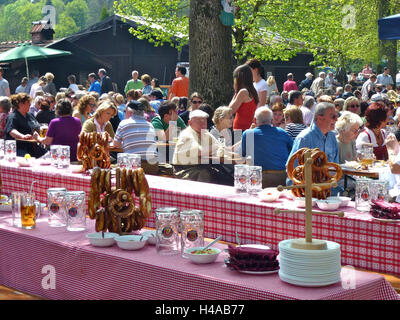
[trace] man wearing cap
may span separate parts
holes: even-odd
[[[127,82],[124,90],[125,94],[126,95],[129,90],[133,89],[135,90],[140,89],[140,91],[143,87],[143,82],[138,78],[139,76],[139,72],[135,70],[133,71],[132,72],[132,79],[128,80]]]
[[[160,105],[163,101],[163,93],[160,91],[156,89],[154,90],[152,90],[149,95],[150,101],[150,105],[152,106],[156,113],[158,113],[158,109]]]
[[[299,88],[300,91],[305,88],[310,89],[311,86],[313,81],[312,80],[313,74],[309,72],[308,72],[305,74],[306,78],[300,83]]]
[[[261,166],[263,171],[262,176],[262,188],[273,187],[286,184],[286,162],[293,145],[293,140],[285,130],[271,125],[272,115],[272,111],[267,107],[259,107],[255,113],[255,122],[256,128],[247,130],[242,134],[242,143],[241,148],[242,152],[242,156],[251,156],[256,166]]]
[[[119,125],[115,134],[114,141],[114,147],[122,147],[124,153],[133,153],[141,155],[142,161],[146,160],[151,163],[155,163],[157,155],[156,148],[156,136],[154,128],[144,117],[144,107],[142,103],[132,99],[127,105],[127,111],[129,110],[132,115],[127,119],[122,120]]]
[[[287,81],[284,82],[283,87],[283,91],[285,91],[289,92],[293,90],[296,90],[297,92],[298,88],[296,82],[292,79],[294,79],[294,75],[291,73],[290,72],[287,76]]]
[[[219,150],[223,150],[224,148],[215,137],[210,134],[207,129],[207,118],[210,116],[204,111],[198,109],[191,112],[189,116],[189,126],[184,130],[180,134],[174,151],[173,160],[175,175],[182,179],[204,182],[233,185],[233,173],[226,166],[217,164],[201,164],[200,160],[203,155],[203,157],[218,156]]]
[[[175,121],[178,128],[185,130],[186,126],[184,122],[178,115],[175,104],[169,101],[165,101],[160,104],[158,111],[159,115],[153,118],[151,122],[153,126],[156,131],[156,134],[159,140],[164,141],[170,141],[170,132],[169,127],[170,121]]]

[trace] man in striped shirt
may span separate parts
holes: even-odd
[[[119,125],[114,138],[114,147],[122,147],[124,153],[133,153],[141,155],[142,161],[146,159],[149,164],[153,164],[157,163],[156,138],[154,127],[144,118],[144,106],[139,101],[131,100],[127,106],[127,109],[132,112],[132,116],[130,118],[122,120]]]

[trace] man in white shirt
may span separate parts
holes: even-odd
[[[326,73],[324,72],[320,72],[319,75],[319,77],[314,80],[311,86],[310,90],[314,92],[314,94],[318,94],[320,89],[324,88],[325,87],[325,83]]]
[[[75,75],[69,75],[67,79],[68,79],[69,85],[68,89],[71,89],[75,94],[78,90],[79,92],[79,88],[77,84],[76,83],[76,79]]]
[[[369,97],[370,94],[375,91],[375,83],[377,79],[377,76],[374,74],[372,74],[368,80],[364,83],[361,90],[362,96],[362,100],[364,101],[368,101]]]
[[[390,74],[390,69],[386,67],[384,67],[384,71],[383,73],[378,75],[377,78],[376,83],[378,84],[382,84],[386,89],[387,85],[392,85],[394,84],[392,76]]]

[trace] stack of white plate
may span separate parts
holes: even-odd
[[[338,243],[327,241],[327,250],[310,250],[296,249],[291,247],[292,239],[279,242],[279,263],[280,265],[279,276],[282,281],[299,286],[312,287],[317,287],[330,285],[338,282],[341,280],[340,275],[341,270],[340,247]]]

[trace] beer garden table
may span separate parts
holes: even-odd
[[[236,231],[243,244],[250,243],[266,244],[277,250],[279,242],[285,239],[300,238],[305,236],[304,216],[300,214],[284,214],[278,215],[273,213],[275,208],[288,209],[297,209],[293,201],[282,198],[273,203],[263,203],[259,198],[236,194],[233,187],[209,184],[147,175],[153,204],[153,215],[148,219],[146,227],[155,227],[154,209],[162,207],[176,207],[181,210],[188,209],[198,209],[204,211],[204,231],[206,237],[215,238],[222,234],[222,240],[229,242],[236,242]],[[344,208],[345,215],[343,219],[336,216],[313,215],[313,238],[338,242],[341,246],[341,256],[342,264],[377,272],[400,276],[400,224],[376,221],[367,213],[357,212],[352,202],[350,207]],[[14,191],[27,191],[33,180],[37,181],[35,188],[37,198],[42,202],[46,202],[47,197],[46,190],[51,187],[65,187],[70,190],[83,190],[88,194],[90,187],[90,176],[83,174],[77,174],[71,173],[66,170],[56,169],[49,166],[19,167],[15,164],[9,164],[2,162],[0,166],[1,177],[3,182],[2,193],[9,194]]]

